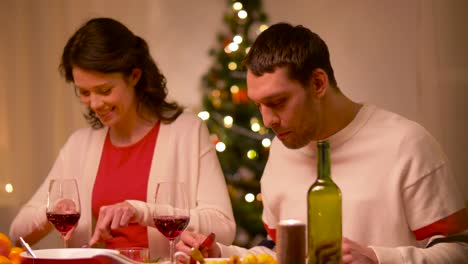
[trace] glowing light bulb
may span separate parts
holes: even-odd
[[[255,196],[251,193],[247,193],[244,198],[248,203],[250,203],[254,201],[255,200]]]
[[[238,44],[242,43],[243,39],[241,36],[237,35],[235,37],[234,35],[233,42],[237,44]]]
[[[260,32],[266,31],[264,30],[268,29],[268,26],[264,24],[262,24],[262,26],[261,24],[259,28]]]
[[[230,92],[233,94],[235,94],[239,92],[239,87],[236,85],[232,85],[230,88]]]
[[[8,193],[12,193],[14,190],[13,185],[11,183],[7,183],[5,186],[5,191]]]
[[[260,130],[260,124],[256,123],[255,123],[251,125],[251,130],[255,132],[261,131]]]
[[[233,9],[237,11],[241,10],[243,6],[242,3],[238,2],[234,2],[236,3],[233,3]]]
[[[261,127],[260,131],[258,133],[262,135],[264,135],[268,133],[268,129],[264,127]]]
[[[262,200],[262,194],[260,193],[259,192],[256,196],[257,201],[261,202]]]
[[[218,152],[222,152],[226,149],[226,145],[222,142],[221,141],[219,142],[215,145],[215,147]]]
[[[248,15],[246,11],[244,10],[240,10],[238,13],[238,17],[241,19],[245,19]]]
[[[257,156],[257,152],[254,150],[249,150],[247,153],[247,157],[252,160],[253,158],[254,160]]]
[[[228,45],[229,50],[233,51],[237,51],[239,47],[239,45],[237,43],[233,42]]]
[[[237,69],[237,64],[235,62],[231,62],[228,64],[228,68],[232,71],[233,71]]]
[[[233,124],[233,118],[230,116],[225,116],[223,122],[224,120],[224,126],[227,128],[231,128]]]
[[[268,138],[264,138],[262,141],[262,145],[266,148],[270,147],[271,145],[271,140]]]
[[[210,115],[208,111],[202,111],[198,113],[198,117],[203,120],[204,120],[204,121],[209,119]]]

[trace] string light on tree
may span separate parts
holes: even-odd
[[[233,71],[237,69],[237,63],[236,63],[232,61],[228,64],[228,66],[229,70]]]
[[[250,149],[247,153],[247,157],[252,160],[256,158],[257,158],[257,153],[256,151],[251,149],[251,151]]]
[[[236,3],[233,3],[233,9],[237,11],[241,10],[243,7],[242,3],[238,2],[234,2]]]
[[[261,32],[265,31],[268,27],[268,25],[262,24],[259,28],[260,32]]]
[[[223,118],[224,122],[224,126],[227,128],[231,128],[233,124],[233,120],[234,121],[232,117],[231,116],[227,116]]]
[[[267,148],[271,146],[271,139],[267,138],[264,138],[262,141],[262,147],[263,145],[266,149]]]
[[[240,35],[236,35],[233,39],[233,42],[237,44],[238,44],[242,43],[243,39]]]
[[[260,126],[258,118],[254,117],[250,119],[251,129],[251,130],[255,132],[259,132],[261,128],[261,126]]]
[[[226,150],[226,146],[225,143],[224,144],[221,140],[220,142],[216,143],[215,147],[218,152],[222,152]]]
[[[246,11],[244,10],[240,10],[238,13],[238,17],[241,19],[246,19],[248,15]]]
[[[205,121],[209,119],[210,117],[210,115],[208,111],[202,111],[198,113],[198,117],[203,120]]]
[[[5,186],[5,191],[8,193],[12,193],[14,190],[13,185],[11,183],[7,183]]]
[[[239,48],[239,47],[238,43],[233,42],[229,44],[228,47],[229,52],[228,53],[234,52],[238,50]]]
[[[239,87],[236,85],[232,85],[230,88],[230,92],[233,94],[235,94],[239,92]]]
[[[241,246],[250,247],[259,239],[265,238],[266,234],[261,220],[262,204],[258,198],[260,191],[259,181],[268,156],[269,148],[263,144],[265,138],[273,139],[273,133],[263,126],[258,109],[249,99],[247,95],[245,72],[240,66],[250,47],[260,31],[261,27],[267,23],[267,17],[262,8],[262,0],[226,0],[227,7],[223,16],[223,21],[226,25],[224,32],[219,32],[216,37],[217,45],[211,49],[209,53],[213,61],[211,66],[202,79],[202,86],[204,90],[203,105],[204,114],[199,114],[200,118],[205,120],[210,132],[213,143],[229,188],[229,193],[237,226],[237,233],[234,243]],[[250,202],[246,202],[245,198],[246,194],[251,194]]]
[[[258,133],[262,135],[265,135],[269,133],[268,129],[264,127],[261,127],[259,132]]]
[[[245,196],[245,200],[249,203],[253,202],[255,200],[255,196],[251,193],[247,193]]]
[[[261,127],[260,128],[260,124],[259,123],[255,123],[251,125],[251,130],[255,132],[259,132]]]
[[[257,201],[261,202],[262,200],[262,194],[260,193],[259,192],[256,196]]]

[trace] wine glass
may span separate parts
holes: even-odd
[[[67,248],[67,240],[66,235],[77,223],[80,217],[80,201],[77,183],[75,179],[67,178],[69,179],[53,179],[50,181],[48,193],[47,208],[46,212],[47,218],[60,233],[64,241],[64,247]]]
[[[170,253],[170,262],[174,264],[174,250],[175,248],[174,241],[183,231],[189,223],[190,216],[188,199],[184,183],[177,182],[162,182],[157,184],[155,199],[155,208],[153,217],[156,228],[167,238],[169,239]]]

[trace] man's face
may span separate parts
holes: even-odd
[[[271,128],[286,147],[294,149],[303,147],[319,135],[321,119],[320,101],[314,97],[314,87],[312,83],[306,87],[302,86],[300,82],[289,79],[287,67],[278,68],[272,73],[266,73],[259,77],[248,71],[247,76],[248,95],[258,106],[262,116],[265,126]]]

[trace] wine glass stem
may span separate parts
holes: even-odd
[[[68,248],[68,241],[65,237],[65,235],[62,235],[62,238],[64,242],[64,248]]]
[[[172,239],[169,240],[170,252],[170,262],[171,264],[175,263],[174,260],[174,255],[175,251],[174,253],[175,249],[174,240]]]

